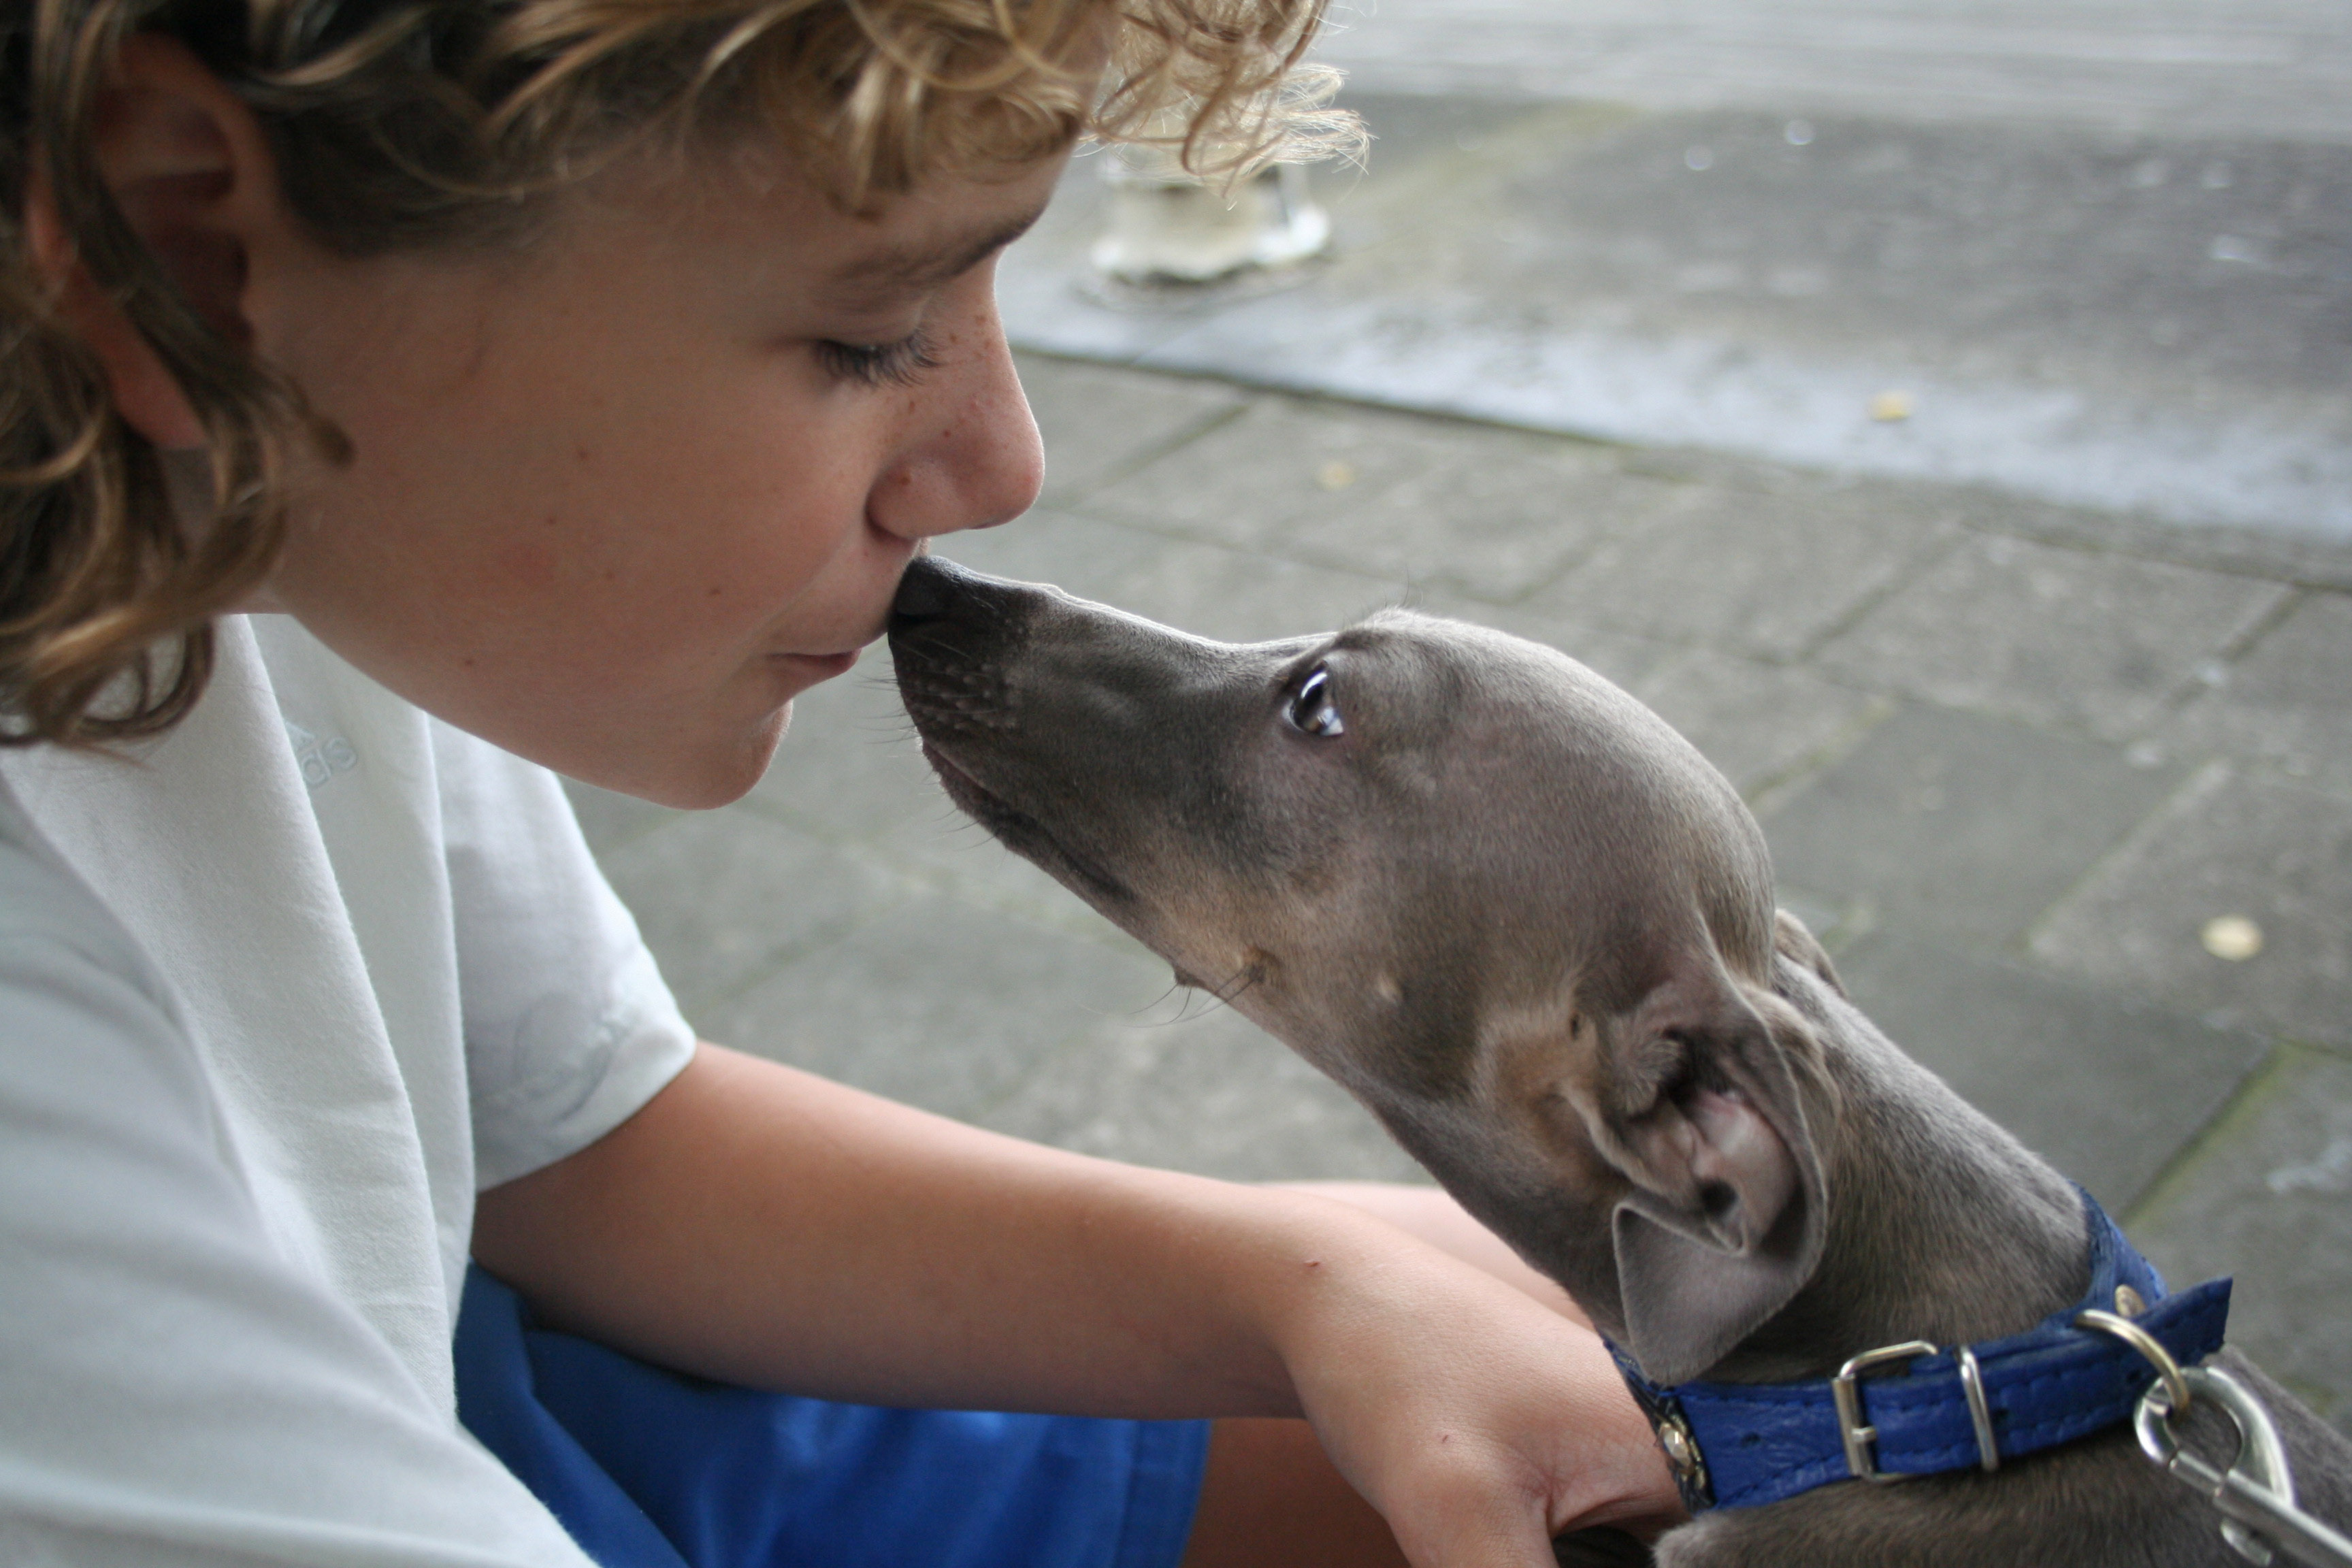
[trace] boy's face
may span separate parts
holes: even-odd
[[[784,728],[793,695],[845,669],[881,630],[900,570],[930,536],[1011,520],[1033,502],[1043,472],[1039,443],[993,308],[994,255],[1044,205],[1063,160],[920,189],[869,219],[845,216],[789,166],[748,157],[665,179],[645,167],[613,170],[570,200],[551,231],[523,256],[414,255],[349,260],[289,242],[280,255],[255,255],[245,302],[259,351],[290,374],[355,447],[348,467],[308,466],[272,597],[353,664],[447,721],[575,777],[677,805],[721,805],[757,781]]]

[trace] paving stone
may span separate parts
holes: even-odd
[[[1052,582],[1070,592],[1204,637],[1231,641],[1265,640],[1328,631],[1407,596],[1402,581],[1287,561],[1217,544],[1174,539],[1124,525],[1055,515],[1036,529],[1020,525],[951,541],[940,552],[976,569],[1032,581]]]
[[[2352,540],[2321,532],[2180,521],[2146,514],[2053,502],[2001,489],[1920,477],[1896,485],[1856,478],[1853,482],[1879,484],[1891,510],[1957,516],[1977,532],[2034,541],[2078,552],[2165,562],[2231,574],[2352,593]],[[1750,486],[1759,483],[1821,482],[1822,473],[1752,457],[1689,447],[1628,447],[1622,462],[1626,470],[1693,482]],[[1832,482],[1847,483],[1848,472],[1837,471]]]
[[[1453,455],[1433,449],[1429,436],[1436,423],[1418,416],[1332,405],[1274,396],[1259,396],[1242,416],[1093,498],[1087,510],[1096,515],[1157,528],[1180,530],[1242,547],[1281,544],[1288,539],[1282,527],[1307,511],[1328,507],[1336,494],[1355,505],[1393,485],[1415,480]],[[1345,468],[1347,483],[1340,490],[1326,488],[1325,469],[1333,463]]]
[[[1234,1180],[1371,1179],[1426,1182],[1427,1178],[1366,1112],[1328,1079],[1239,1016],[1183,992],[1154,1009],[1169,1017],[1127,1024],[1094,1035],[1049,1062],[1037,1076],[984,1120],[1000,1131],[1091,1154]]]
[[[1654,637],[1696,641],[1769,658],[1797,658],[1955,536],[1958,524],[1939,513],[1894,505],[1883,486],[1843,488],[1811,479],[1761,487],[1683,486],[1675,503],[1619,531],[1580,564],[1528,601],[1531,607]]]
[[[2234,1275],[2230,1339],[2268,1371],[2352,1434],[2352,1358],[2347,1358],[2347,1300],[2352,1300],[2352,1063],[2320,1051],[2288,1049],[2179,1168],[2170,1174],[2133,1218],[2132,1238],[2175,1284]]]
[[[740,807],[689,814],[607,852],[601,858],[608,878],[631,910],[683,1006],[720,997],[787,952],[835,938],[880,915],[906,894],[898,881],[809,837]]]
[[[1018,372],[1044,440],[1046,466],[1045,500],[1056,505],[1084,497],[1146,459],[1244,405],[1245,395],[1225,383],[1181,379],[1024,353],[1017,360]]]
[[[1833,958],[1840,955],[1857,940],[1867,934],[1874,919],[1874,910],[1857,908],[1852,901],[1843,903],[1784,884],[1776,889],[1776,904],[1780,910],[1796,917]]]
[[[1126,946],[1128,942],[1102,916],[1042,870],[1003,847],[974,823],[952,833],[929,836],[898,853],[898,846],[885,846],[887,861],[896,872],[974,909],[1003,913],[1084,940]]]
[[[2213,763],[2139,830],[2092,879],[2050,915],[2032,934],[2032,952],[2047,963],[2097,984],[2153,996],[2186,1011],[2233,1019],[2309,1041],[2352,1042],[2352,802],[2293,784],[2254,776]],[[2260,952],[2241,961],[2227,961],[2206,951],[2200,935],[2210,921],[2232,914],[2253,921],[2263,935]]]
[[[797,697],[793,720],[770,769],[746,799],[756,809],[830,842],[870,842],[954,831],[964,820],[941,794],[921,755],[893,682],[887,650],[867,648],[854,670]]]
[[[2064,547],[2110,552],[2352,593],[2352,538],[2322,531],[2182,522],[2139,513],[2059,505],[2021,496],[2013,491],[1963,489],[1969,521],[1986,531],[2040,540]]]
[[[1820,658],[1824,671],[1853,683],[2117,738],[2136,736],[2159,719],[2167,700],[2291,591],[2279,584],[2161,563],[2066,550],[2002,536],[1973,536],[1829,645]]]
[[[959,1119],[982,1118],[1074,1042],[1116,1031],[1154,1013],[1172,989],[1168,969],[1139,950],[1090,941],[936,895],[911,900],[840,941],[801,955],[740,994],[690,1014],[708,1037]]]
[[[2118,1214],[2140,1195],[2183,1142],[2211,1119],[2262,1058],[2266,1042],[2009,962],[1890,929],[1864,937],[1837,958],[1840,974],[1854,1000],[1892,1040]]]
[[[1086,510],[1098,515],[1302,562],[1444,586],[1505,600],[1523,595],[1591,549],[1605,532],[1650,514],[1677,493],[1671,482],[1621,472],[1612,449],[1576,441],[1414,416],[1269,397],[1239,417],[1089,499]]]
[[[562,779],[563,787],[590,847],[600,853],[688,814],[572,780]]]
[[[1831,683],[1801,668],[1769,665],[1702,648],[1691,650],[1639,679],[1631,689],[1688,739],[1748,797],[1786,778],[1886,713],[1888,700]]]
[[[1610,530],[1635,525],[1674,500],[1674,491],[1656,480],[1619,471],[1612,454],[1567,444],[1539,445],[1543,438],[1508,435],[1371,494],[1356,495],[1360,480],[1290,520],[1279,550],[1302,559],[1396,576],[1413,584],[1452,586],[1507,602],[1552,579],[1591,549]]]
[[[2190,701],[2155,738],[2168,751],[2264,759],[2292,776],[2342,794],[2352,795],[2352,595],[2326,593],[2311,595],[2223,673],[2225,680]]]
[[[740,807],[835,846],[868,872],[877,868],[897,881],[1082,936],[1098,935],[1104,927],[1100,917],[1033,866],[1007,852],[941,793],[908,728],[894,689],[883,681],[852,677],[853,684],[826,686],[801,700],[819,711],[799,715],[769,775]]]
[[[1876,923],[1990,950],[2009,942],[2077,882],[2179,785],[2179,768],[2135,766],[2122,748],[2039,731],[2013,722],[1937,708],[1910,707],[1871,731],[1852,753],[1799,789],[1764,819],[1780,881],[1838,905],[1866,900]]]
[[[1004,527],[952,536],[935,542],[936,554],[972,569],[1021,581],[1051,584],[1080,597],[1105,602],[1123,584],[1129,584],[1169,542],[1166,536],[1140,528],[1099,521],[1042,506]]]

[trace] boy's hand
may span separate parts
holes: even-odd
[[[1385,1517],[1415,1568],[1546,1568],[1554,1562],[1550,1538],[1571,1528],[1614,1521],[1655,1528],[1679,1517],[1679,1501],[1663,1458],[1596,1334],[1469,1267],[1422,1247],[1387,1247],[1373,1237],[1370,1254],[1313,1260],[1291,1302],[1276,1312],[1275,1336],[1304,1410],[1338,1468]]]

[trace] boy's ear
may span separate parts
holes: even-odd
[[[241,347],[251,341],[245,295],[257,221],[274,220],[279,209],[274,162],[254,115],[185,47],[173,40],[142,33],[126,39],[97,103],[93,153],[100,173],[124,219],[181,298],[224,342]],[[58,308],[104,366],[116,408],[129,424],[161,448],[203,446],[205,434],[184,393],[116,298],[89,274],[47,174],[37,160],[26,187],[25,222],[34,261],[56,287]]]
[[[1626,1013],[1598,1020],[1602,1126],[1594,1129],[1601,1152],[1633,1183],[1612,1216],[1612,1236],[1628,1349],[1652,1380],[1671,1384],[1698,1377],[1783,1307],[1811,1277],[1822,1249],[1826,1212],[1822,1169],[1783,1045],[1764,1016],[1709,956],[1707,962],[1664,982]],[[1789,1010],[1774,1008],[1773,1020],[1783,1031],[1804,1027]]]

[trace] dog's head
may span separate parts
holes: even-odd
[[[943,785],[961,807],[1173,964],[1181,979],[1221,996],[1353,1091],[1466,1207],[1556,1279],[1660,1381],[1699,1374],[1787,1304],[1814,1270],[1824,1236],[1823,1079],[1812,1035],[1774,991],[1775,931],[1769,864],[1759,832],[1729,784],[1660,719],[1607,681],[1552,649],[1469,626],[1391,610],[1332,635],[1243,647],[1208,642],[1059,594],[921,561],[902,587],[890,635],[901,691]]]

